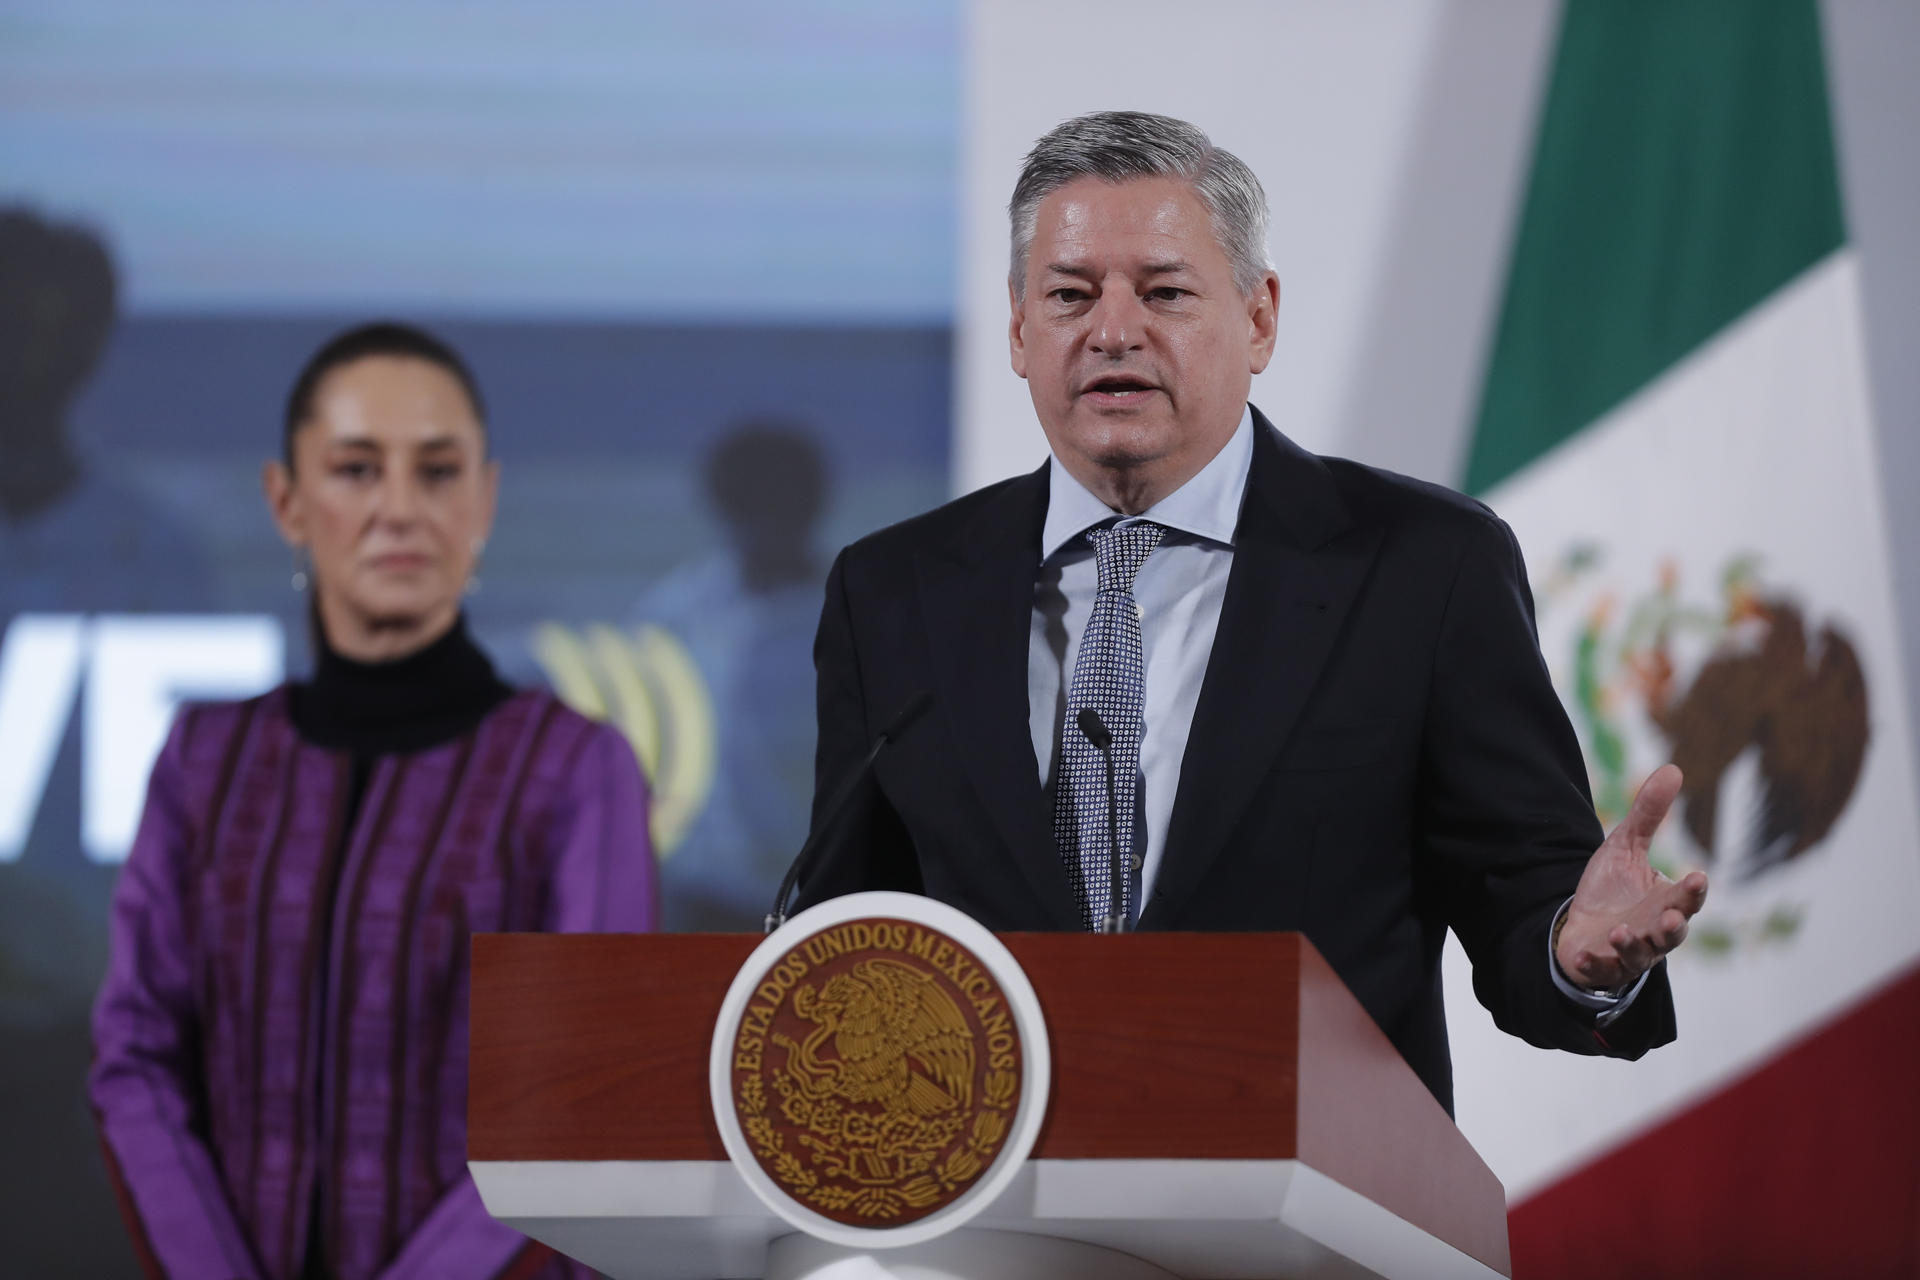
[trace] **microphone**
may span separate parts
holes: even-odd
[[[857,786],[866,778],[883,749],[898,738],[932,704],[932,694],[920,689],[911,695],[900,711],[875,739],[869,751],[856,767],[843,777],[824,806],[822,820],[805,842],[785,874],[772,910],[764,919],[765,932],[772,933],[787,921],[787,905],[804,871],[810,870],[816,851],[849,802]]]
[[[1089,705],[1078,712],[1076,722],[1082,733],[1101,754],[1105,764],[1110,856],[1110,896],[1107,914],[1096,925],[1096,933],[1120,933],[1128,931],[1130,927],[1125,908],[1125,879],[1123,871],[1123,855],[1118,843],[1118,831],[1114,761],[1112,751],[1112,735],[1095,709]]]

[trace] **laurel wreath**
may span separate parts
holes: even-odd
[[[990,1162],[995,1149],[1006,1134],[1008,1123],[1002,1112],[1011,1107],[1018,1080],[1011,1071],[995,1071],[987,1076],[982,1101],[988,1109],[978,1113],[967,1141],[950,1153],[940,1172],[940,1185],[950,1191],[972,1179]]]
[[[774,1081],[782,1116],[805,1131],[797,1139],[808,1155],[804,1161],[786,1146],[786,1138],[769,1115],[771,1103],[760,1075],[742,1077],[736,1091],[743,1132],[769,1173],[796,1198],[823,1211],[879,1220],[896,1218],[910,1209],[926,1208],[976,1178],[992,1160],[1009,1127],[1009,1115],[1018,1093],[1018,1078],[1012,1071],[993,1071],[983,1081],[982,1107],[968,1127],[963,1116],[923,1119],[894,1115],[870,1118],[848,1112],[834,1099],[812,1099],[781,1078]],[[824,1182],[821,1177],[854,1177],[853,1154],[841,1140],[842,1127],[857,1121],[872,1133],[874,1147],[900,1159],[905,1177],[896,1185],[847,1186]],[[965,1128],[966,1138],[933,1167],[938,1155]]]
[[[753,1145],[757,1156],[771,1167],[772,1174],[784,1185],[804,1191],[818,1188],[818,1177],[785,1149],[784,1139],[766,1115],[767,1101],[762,1080],[758,1075],[751,1075],[741,1081],[739,1088],[739,1105],[745,1116],[742,1121],[743,1131]]]

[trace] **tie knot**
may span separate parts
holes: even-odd
[[[1095,549],[1098,593],[1130,594],[1137,574],[1164,534],[1164,527],[1153,522],[1136,520],[1128,523],[1103,526],[1089,530],[1085,535]]]

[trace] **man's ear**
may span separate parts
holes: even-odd
[[[1277,341],[1277,311],[1280,299],[1280,284],[1276,273],[1268,270],[1248,297],[1250,350],[1250,371],[1254,374],[1262,373],[1271,361]]]
[[[301,508],[291,472],[287,464],[279,460],[269,460],[263,464],[262,475],[263,491],[272,517],[283,539],[291,546],[298,547],[306,544],[307,538],[304,527],[304,514]]]
[[[1008,292],[1010,307],[1009,338],[1012,371],[1023,380],[1027,377],[1025,350],[1022,328],[1023,324],[1023,308],[1021,296],[1010,277],[1008,283]]]

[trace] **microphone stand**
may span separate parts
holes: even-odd
[[[869,751],[856,767],[844,775],[820,811],[823,816],[790,865],[780,886],[773,908],[764,919],[764,931],[770,934],[783,925],[788,918],[787,905],[803,872],[810,869],[819,847],[847,806],[859,784],[865,780],[880,753],[921,715],[932,702],[932,695],[923,690],[912,695],[899,713],[875,739]]]
[[[1109,834],[1109,910],[1095,925],[1095,932],[1112,934],[1127,932],[1131,927],[1125,907],[1126,889],[1122,854],[1118,842],[1115,766],[1112,751],[1112,735],[1095,709],[1089,706],[1078,711],[1076,722],[1084,735],[1103,757],[1106,777],[1107,815]]]

